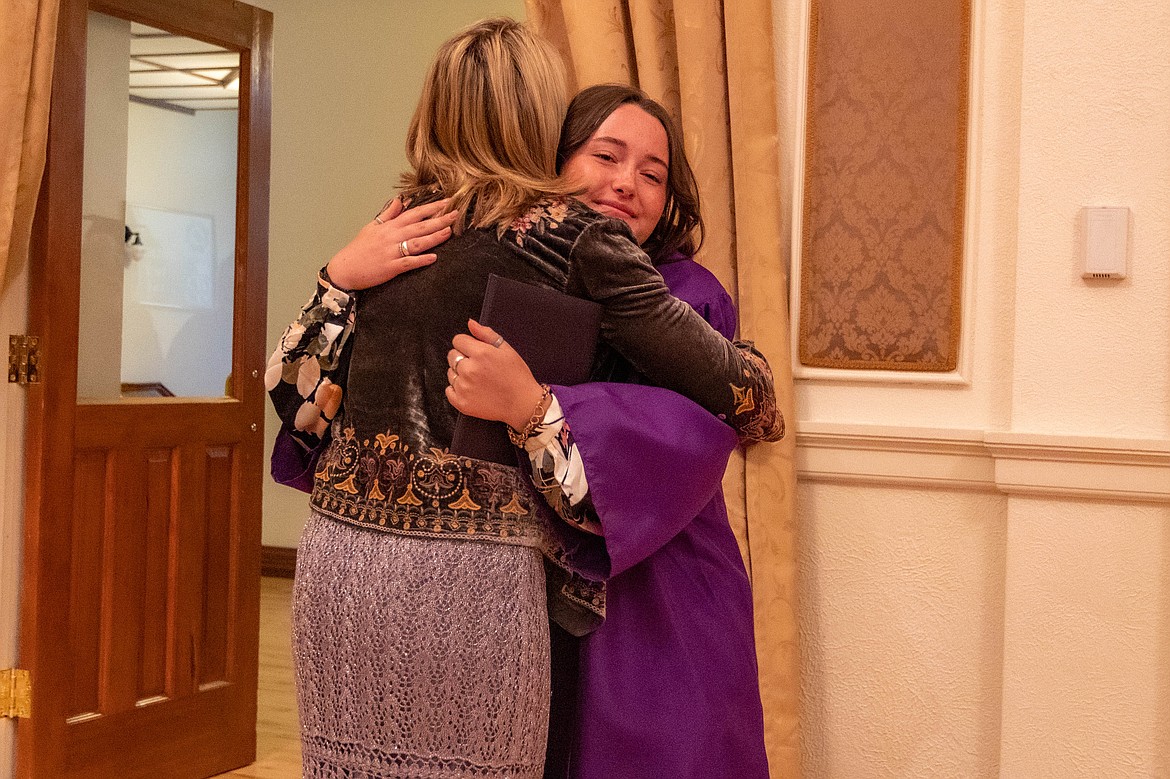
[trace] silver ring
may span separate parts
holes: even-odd
[[[466,359],[466,355],[458,354],[455,358],[453,362],[452,369],[455,375],[458,376],[458,366],[461,360]]]
[[[498,336],[496,340],[492,344],[493,347],[498,348],[501,346],[505,339],[501,336]]]
[[[378,224],[380,225],[385,224],[384,220],[381,219],[380,215],[376,215],[373,221]]]
[[[402,258],[410,255],[406,240],[402,240],[404,241],[399,242],[398,246],[400,249]]]

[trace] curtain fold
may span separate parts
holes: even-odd
[[[6,288],[27,259],[33,216],[45,162],[52,67],[55,49],[58,0],[6,0],[0,4],[0,151],[0,253],[3,260],[3,277],[0,288]]]
[[[739,305],[741,336],[753,340],[769,359],[789,431],[782,443],[755,446],[733,459],[724,481],[730,518],[748,566],[754,592],[756,640],[768,756],[772,777],[799,777],[799,664],[797,641],[794,419],[787,293],[790,208],[783,200],[771,0],[526,0],[528,20],[563,52],[576,89],[603,81],[638,85],[670,111],[683,128],[687,154],[698,178],[707,233],[699,260],[717,275]]]

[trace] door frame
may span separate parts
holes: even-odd
[[[20,665],[32,675],[32,718],[18,722],[16,733],[16,776],[64,776],[69,655],[68,638],[60,623],[69,608],[70,554],[68,544],[57,542],[63,518],[71,517],[73,509],[73,456],[76,413],[82,181],[77,165],[83,155],[87,11],[93,10],[208,40],[241,52],[241,72],[238,152],[232,373],[233,397],[223,402],[239,404],[244,418],[254,420],[251,461],[260,465],[264,411],[263,369],[266,346],[267,269],[271,104],[272,13],[231,0],[61,0],[50,114],[47,161],[34,222],[29,265],[28,333],[39,336],[41,383],[27,386],[25,444],[24,537],[20,615]],[[242,542],[259,578],[261,467],[246,477],[254,482],[254,506],[246,507],[256,522]]]
[[[24,482],[25,387],[8,384],[6,395],[0,403],[0,463],[4,474],[3,485],[0,489],[0,668],[18,668],[19,604]],[[8,287],[0,292],[0,335],[27,333],[27,262],[20,272],[10,280]],[[11,779],[15,758],[15,720],[3,718],[0,722],[0,779]]]

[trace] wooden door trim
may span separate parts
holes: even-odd
[[[17,776],[51,776],[64,774],[64,761],[65,719],[54,714],[66,710],[67,679],[54,671],[68,664],[68,646],[57,638],[57,621],[68,612],[70,575],[69,543],[51,543],[46,534],[70,532],[66,522],[55,528],[52,518],[71,515],[73,433],[77,379],[78,317],[60,315],[60,311],[77,312],[79,304],[82,181],[78,171],[70,169],[66,161],[83,159],[86,35],[84,2],[62,0],[59,11],[46,166],[34,221],[29,270],[29,332],[41,337],[41,384],[28,386],[26,436],[25,541],[22,575],[20,662],[34,681],[32,695],[32,720],[17,724]]]
[[[255,43],[255,8],[244,4],[216,2],[212,0],[190,0],[180,3],[169,0],[89,0],[87,7],[91,10],[165,29],[184,35],[194,37],[233,49],[242,51],[250,49]]]

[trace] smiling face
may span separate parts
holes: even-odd
[[[658,120],[637,105],[623,104],[613,111],[590,137],[564,164],[561,174],[584,190],[579,197],[585,204],[605,215],[623,220],[630,226],[639,245],[649,238],[663,213],[667,197],[667,179],[669,167],[669,145],[666,130]]]

